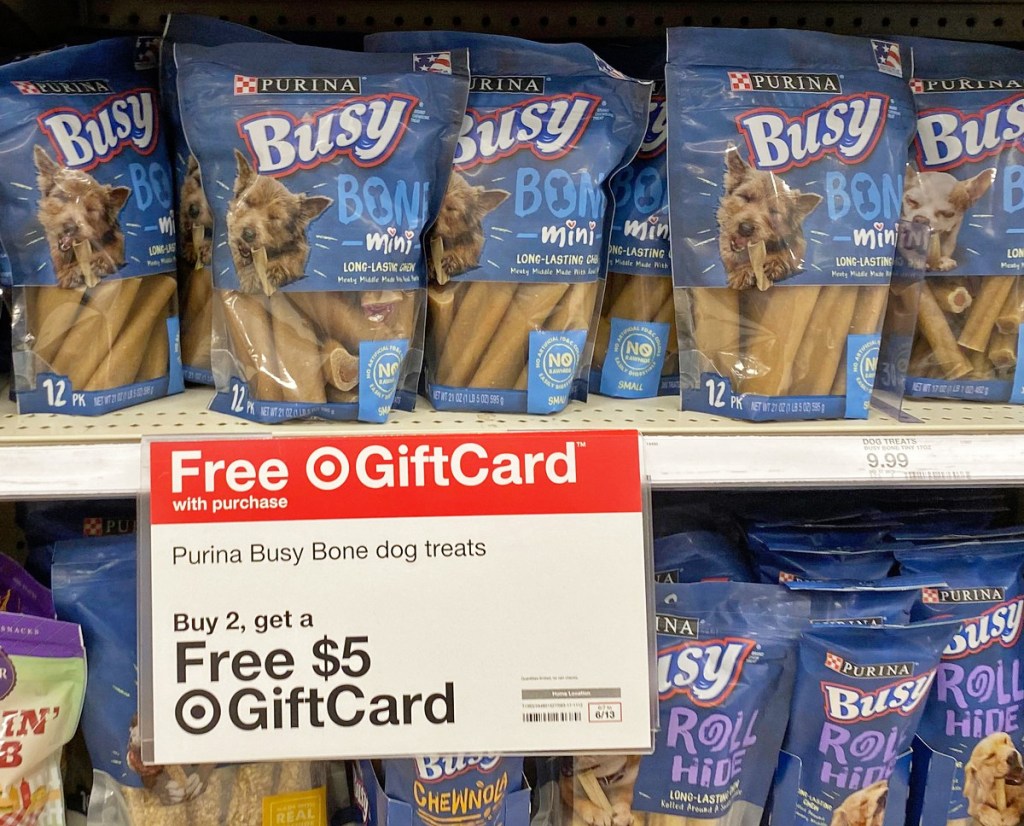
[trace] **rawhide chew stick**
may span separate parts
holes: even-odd
[[[151,336],[135,379],[136,382],[149,381],[167,375],[169,368],[170,345],[167,335],[160,335],[159,331],[155,330]]]
[[[359,293],[313,293],[292,292],[287,294],[288,298],[303,314],[317,325],[324,337],[335,339],[351,352],[358,352],[361,328],[367,323],[359,302]]]
[[[747,252],[755,278],[755,282],[758,290],[763,291],[767,290],[773,284],[767,276],[764,270],[764,265],[766,257],[766,244],[762,241],[747,246]]]
[[[656,313],[672,290],[671,278],[666,276],[634,276],[624,276],[626,282],[613,301],[604,301],[604,308],[599,324],[594,353],[594,362],[598,367],[603,364],[609,344],[611,318],[617,318],[635,321],[653,321]]]
[[[181,342],[183,363],[197,367],[209,368],[211,356],[212,318],[212,275],[209,269],[196,269],[187,276],[181,315]]]
[[[1010,334],[994,331],[991,337],[987,356],[996,369],[1003,369],[1013,367],[1017,364],[1017,345],[1018,337],[1016,333]]]
[[[793,379],[789,392],[793,395],[816,396],[830,394],[837,372],[837,368],[846,368],[841,362],[857,303],[859,289],[848,286],[826,286],[821,289],[816,306],[796,354],[793,369]]]
[[[456,296],[458,289],[457,285],[451,284],[446,284],[442,286],[430,283],[427,291],[428,307],[428,339],[432,348],[436,350],[437,342],[442,342],[447,339],[455,314],[457,305]]]
[[[972,366],[972,370],[971,377],[978,379],[990,379],[994,377],[995,373],[994,367],[987,354],[975,351],[966,351],[966,355]]]
[[[285,294],[275,292],[269,298],[269,304],[275,352],[279,370],[278,374],[285,401],[324,403],[326,398],[322,356],[318,344],[318,338],[311,321],[298,310]]]
[[[205,236],[206,228],[201,224],[198,223],[193,226],[192,233],[192,242],[193,248],[196,252],[195,270],[199,271],[205,268],[202,262],[203,257],[199,252],[205,244]]]
[[[928,378],[935,376],[934,363],[931,346],[923,334],[919,331],[913,342],[908,364],[908,375]]]
[[[431,272],[437,284],[442,286],[448,283],[450,279],[448,274],[444,270],[442,264],[444,253],[444,247],[443,238],[436,233],[432,233],[430,241],[430,256]]]
[[[514,386],[522,369],[528,358],[530,332],[541,327],[568,289],[569,284],[520,284],[515,291],[515,295],[483,356],[477,369],[469,383],[473,387],[510,388]]]
[[[253,267],[265,295],[270,296],[275,290],[268,277],[268,254],[265,246],[251,251]]]
[[[695,287],[686,291],[690,304],[691,333],[695,349],[705,358],[709,360],[718,374],[736,381],[741,376],[740,292],[730,288],[711,288]]]
[[[603,811],[610,814],[612,811],[612,807],[604,791],[596,777],[593,769],[576,773],[576,777],[591,803]]]
[[[274,347],[274,340],[268,302],[264,296],[254,296],[234,291],[219,292],[223,307],[224,324],[229,336],[232,351],[246,380],[256,398],[271,401],[283,401],[283,390],[278,377],[279,370]]]
[[[1013,334],[1017,333],[1018,329],[1024,321],[1024,278],[1017,277],[1016,284],[1008,296],[1002,308],[996,321],[996,327],[1001,333]]]
[[[928,249],[926,257],[926,265],[929,270],[937,270],[942,257],[941,246],[941,240],[938,232],[933,232],[929,238]]]
[[[84,290],[64,289],[54,286],[26,288],[27,304],[27,319],[29,332],[32,337],[32,351],[48,366],[62,344],[69,330],[73,326],[82,306]]]
[[[329,385],[325,388],[328,401],[334,403],[357,403],[359,399],[358,389],[342,390],[333,386]]]
[[[176,290],[176,281],[172,276],[149,276],[142,280],[129,316],[108,353],[82,388],[89,391],[106,389],[132,383],[138,374],[151,339],[157,337],[167,340],[166,318],[168,306]]]
[[[960,345],[970,350],[983,351],[987,348],[996,320],[1016,282],[1016,276],[990,276],[982,279],[982,284],[973,304],[971,311],[958,340]]]
[[[999,812],[1004,812],[1007,807],[1006,784],[1005,778],[999,778],[994,781],[994,794],[996,807]]]
[[[73,244],[73,250],[76,262],[81,270],[86,287],[93,287],[97,285],[100,279],[95,274],[92,265],[92,246],[90,241],[82,241]]]
[[[80,387],[88,381],[109,352],[131,312],[132,305],[143,281],[141,277],[115,280],[105,280],[97,286],[86,290],[81,311],[53,360],[52,365],[55,372],[69,377],[74,387]]]
[[[942,311],[957,314],[962,313],[972,305],[973,297],[962,279],[950,277],[929,279],[934,296]]]
[[[948,319],[939,306],[927,281],[920,295],[918,314],[918,326],[931,348],[932,354],[932,362],[943,378],[954,380],[968,375],[973,368],[962,352],[950,328]]]
[[[589,329],[594,312],[598,285],[596,281],[572,284],[543,325],[543,329],[549,331],[562,331],[584,329]]]
[[[490,344],[516,292],[517,284],[512,282],[464,282],[461,286],[463,291],[447,340],[435,342],[438,349],[434,354],[437,364],[436,383],[458,387],[467,386],[481,361],[484,352]]]
[[[822,288],[818,286],[780,287],[767,292],[746,290],[742,296],[744,318],[758,318],[758,322],[744,327],[743,362],[748,375],[742,382],[742,392],[772,396],[787,395],[792,378],[795,356],[809,323]]]
[[[857,301],[849,331],[849,335],[868,335],[881,333],[888,299],[889,287],[881,286],[857,287]],[[834,381],[830,390],[830,395],[845,395],[847,387],[846,362],[846,347],[840,358]]]

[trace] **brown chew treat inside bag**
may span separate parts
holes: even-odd
[[[444,342],[437,369],[436,383],[451,386],[467,386],[476,371],[485,351],[490,344],[515,295],[517,284],[504,282],[463,282],[458,285],[461,295],[457,297],[458,307],[450,328],[448,339]]]
[[[825,395],[831,392],[845,349],[858,298],[858,290],[845,286],[826,286],[821,289],[815,309],[796,354],[793,370],[794,378],[790,390],[793,395]]]
[[[729,288],[694,288],[685,291],[690,300],[691,326],[695,349],[711,362],[715,372],[736,382],[742,377],[742,366],[740,324],[740,292]]]
[[[181,318],[182,329],[181,334],[182,359],[185,364],[204,369],[210,369],[213,307],[212,294],[212,276],[209,269],[203,268],[190,272],[186,280]]]
[[[822,288],[818,286],[777,287],[764,292],[756,290],[743,291],[741,298],[744,320],[744,365],[749,375],[742,383],[742,392],[772,396],[787,395],[792,379],[795,357],[811,318]]]
[[[958,379],[967,375],[974,369],[962,352],[952,331],[947,316],[943,313],[936,300],[930,284],[926,282],[920,294],[918,317],[918,325],[920,330],[931,349],[931,361],[942,378],[949,379]]]
[[[970,350],[981,351],[986,350],[997,319],[1014,288],[1017,279],[1013,276],[992,276],[984,278],[958,341],[960,345]]]
[[[88,288],[85,292],[81,309],[53,360],[52,365],[54,372],[68,376],[74,387],[83,387],[106,357],[131,314],[133,304],[143,281],[142,277],[116,280],[105,280],[96,287]]]
[[[73,325],[83,305],[84,289],[65,289],[55,286],[26,288],[28,304],[27,311],[27,319],[32,340],[32,349],[35,355],[48,367],[63,343],[68,331]]]

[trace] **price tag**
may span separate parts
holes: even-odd
[[[829,434],[818,436],[715,436],[649,437],[645,439],[646,463],[652,485],[666,487],[730,485],[735,487],[857,485],[876,479],[914,485],[1011,484],[1020,477],[1024,448],[1024,435],[888,435],[840,436]]]
[[[140,690],[144,760],[163,764],[440,753],[546,753],[570,751],[647,751],[652,747],[653,693],[639,442],[635,431],[475,436],[314,438],[148,442],[148,546],[141,550]]]

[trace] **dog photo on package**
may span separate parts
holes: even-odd
[[[201,46],[176,42],[172,50],[178,70],[178,98],[188,146],[195,153],[213,218],[213,334],[211,364],[217,392],[212,408],[266,423],[305,418],[383,422],[392,409],[413,409],[422,354],[426,272],[421,236],[436,217],[447,181],[468,86],[465,52],[446,52],[428,64],[411,55],[367,55],[281,44]]]
[[[894,258],[906,148],[915,119],[899,46],[892,42],[806,32],[673,29],[668,34],[669,64],[665,74],[670,135],[668,153],[673,274],[677,294],[682,407],[747,420],[866,418],[878,360],[880,334]]]
[[[909,350],[905,387],[906,396],[1024,403],[1024,367],[1018,363],[1024,303],[1024,226],[1019,217],[1024,201],[1024,172],[1019,144],[1024,131],[1024,58],[1019,51],[1003,47],[909,38],[904,43],[913,48],[915,74],[910,84],[917,110],[917,127],[906,175],[896,274],[924,276],[921,292],[894,293],[894,299],[907,313],[916,313],[916,327]]]
[[[53,412],[91,416],[183,390],[178,342],[173,201],[170,165],[160,120],[150,38],[122,38],[51,52],[0,68],[0,156],[4,172],[0,177],[0,234],[11,261],[14,294],[15,388],[20,412]]]

